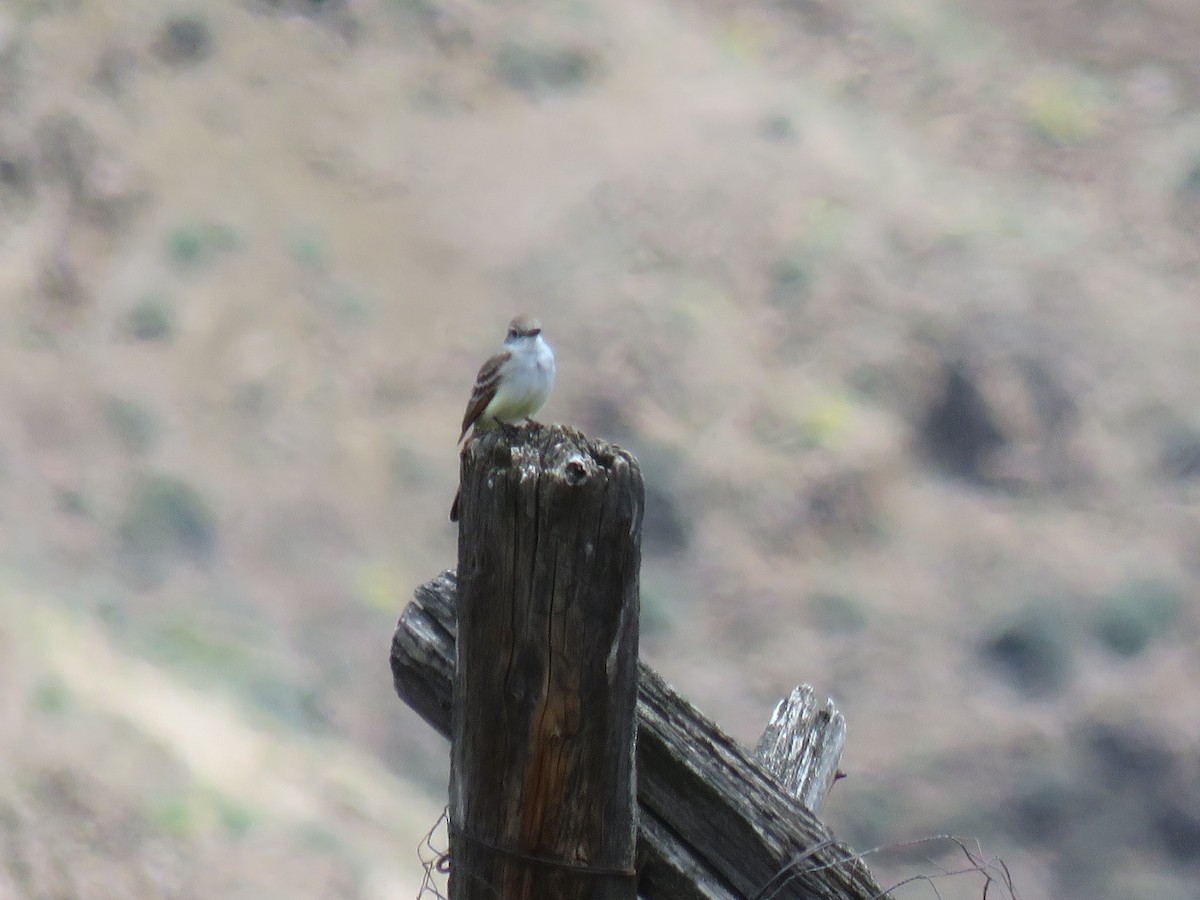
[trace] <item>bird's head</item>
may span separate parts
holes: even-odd
[[[541,334],[542,330],[541,326],[537,319],[527,315],[519,315],[510,322],[506,336],[505,343],[511,343],[524,338],[534,338]]]

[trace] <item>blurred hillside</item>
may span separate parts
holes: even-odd
[[[826,811],[833,826],[862,849],[954,830],[1007,860],[1024,898],[1193,898],[1200,869],[1200,302],[1200,6],[1176,0],[1083,4],[1061,0],[805,0],[512,3],[424,0],[11,1],[0,12],[0,666],[7,689],[0,726],[0,897],[415,897],[420,871],[414,848],[444,802],[446,747],[393,697],[386,659],[392,626],[412,587],[454,562],[455,437],[472,377],[515,311],[537,314],[558,354],[558,388],[541,416],[623,444],[639,457],[648,482],[643,643],[646,658],[741,741],[753,742],[777,699],[801,680],[834,697],[850,722],[845,771]],[[883,880],[936,871],[923,852],[874,860]],[[946,879],[941,897],[979,897],[979,881]]]

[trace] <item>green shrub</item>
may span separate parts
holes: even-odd
[[[1061,690],[1070,679],[1073,667],[1073,656],[1071,624],[1060,611],[1047,603],[1037,603],[1026,608],[1007,622],[995,626],[981,644],[981,655],[1019,691],[1030,697],[1044,696]]]
[[[91,511],[86,496],[78,488],[60,488],[55,491],[56,505],[59,511],[72,516],[88,516]]]
[[[147,295],[127,315],[123,331],[130,337],[136,340],[145,342],[156,341],[169,341],[175,330],[175,313],[162,297],[155,295]]]
[[[214,42],[213,32],[205,19],[198,15],[178,15],[167,20],[162,26],[156,46],[158,57],[170,65],[179,66],[193,65],[205,61],[212,55]]]
[[[1183,196],[1188,197],[1193,197],[1200,196],[1200,160],[1197,160],[1180,181],[1178,188],[1178,193]]]
[[[1095,624],[1096,637],[1114,654],[1124,657],[1132,657],[1140,654],[1151,641],[1170,632],[1177,623],[1182,603],[1179,593],[1170,585],[1155,580],[1142,580],[1129,583],[1105,601],[1097,613]]]
[[[827,633],[851,633],[860,631],[867,625],[867,616],[860,601],[839,593],[822,593],[811,595],[806,604],[806,609],[809,619],[816,628]]]
[[[195,270],[210,262],[219,252],[235,249],[238,245],[238,238],[232,229],[222,224],[209,222],[196,222],[180,226],[168,234],[166,245],[167,257],[178,270]]]
[[[181,558],[201,562],[210,560],[216,548],[217,528],[215,516],[198,492],[183,480],[169,475],[152,474],[143,476],[134,487],[129,500],[126,514],[119,529],[124,551],[141,560],[158,561]]]
[[[158,427],[154,414],[149,410],[134,401],[117,398],[109,398],[104,405],[104,414],[110,429],[127,451],[134,453],[142,453],[150,449],[157,437]]]
[[[292,258],[303,265],[314,268],[325,268],[328,263],[329,254],[327,240],[323,233],[307,226],[293,231],[287,238],[287,249]]]
[[[524,94],[535,98],[556,93],[572,92],[580,89],[594,77],[596,67],[590,56],[579,49],[512,43],[500,48],[495,59],[495,71],[501,81]]]
[[[71,707],[72,698],[69,688],[62,680],[54,676],[50,676],[40,681],[34,688],[31,695],[32,705],[41,712],[49,714],[60,714],[66,712]]]
[[[162,833],[178,837],[184,837],[195,833],[200,826],[194,797],[180,794],[167,798],[158,798],[149,811],[149,818],[154,827]]]
[[[1046,141],[1059,146],[1079,144],[1097,136],[1101,129],[1101,112],[1096,90],[1088,83],[1054,74],[1044,74],[1029,79],[1023,87],[1024,114],[1029,127]]]
[[[811,271],[800,259],[780,259],[769,270],[769,285],[767,295],[767,302],[777,308],[792,310],[798,309],[809,299],[812,283]]]
[[[231,799],[218,795],[215,799],[217,815],[222,827],[232,836],[240,838],[247,834],[255,825],[256,817],[251,810]]]

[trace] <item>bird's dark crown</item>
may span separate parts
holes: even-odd
[[[541,326],[537,319],[527,315],[519,315],[512,320],[509,325],[506,340],[510,341],[520,337],[534,337],[540,334],[542,330]]]

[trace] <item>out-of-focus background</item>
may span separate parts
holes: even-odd
[[[474,374],[516,311],[538,314],[559,357],[558,388],[541,416],[623,444],[640,458],[648,485],[643,586],[643,656],[738,739],[753,744],[775,701],[801,680],[835,699],[850,723],[844,770],[824,816],[859,849],[953,830],[1007,861],[1023,898],[1195,898],[1200,862],[1200,96],[1200,6],[1189,0],[864,0],[634,0],[492,3],[485,0],[7,0],[0,24],[0,897],[415,897],[421,874],[415,847],[444,804],[447,747],[393,696],[386,659],[392,627],[412,588],[454,562],[455,437]],[[885,883],[957,863],[924,848],[873,860]],[[978,878],[938,882],[943,898],[980,896]],[[935,896],[920,882],[899,896]]]

